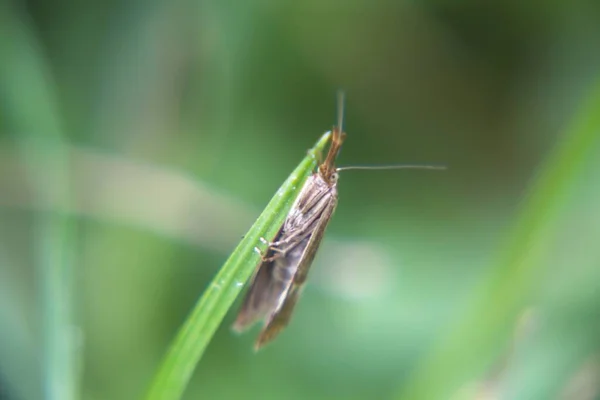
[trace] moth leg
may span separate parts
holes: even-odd
[[[274,253],[272,256],[266,257],[261,256],[263,262],[271,262],[276,260],[285,256],[285,254],[281,253]]]
[[[302,234],[297,236],[293,242],[282,241],[279,243],[287,245],[287,247],[277,247],[273,246],[268,248],[275,254],[271,257],[280,258],[276,256],[285,257],[287,253],[293,249],[306,238],[314,232],[311,230],[307,230],[307,231],[302,233]]]
[[[267,245],[268,247],[266,252],[262,250],[257,246],[254,247],[254,252],[260,255],[262,262],[271,262],[275,260],[285,256],[286,252],[282,251],[276,247],[274,243],[268,241],[263,237],[258,238],[262,243]],[[273,255],[266,257],[270,250],[273,254]]]
[[[264,244],[268,246],[268,250],[270,250],[276,253],[285,253],[288,251],[286,250],[282,250],[278,248],[280,246],[286,244],[290,244],[292,240],[297,240],[297,238],[295,237],[290,238],[278,241],[272,242],[267,241],[265,238],[261,237],[258,239]],[[302,235],[301,238],[303,237]]]
[[[269,261],[272,261],[276,259],[281,258],[286,256],[288,251],[289,251],[289,248],[283,249],[281,249],[277,247],[271,247],[268,249],[274,253],[271,257],[268,258]]]
[[[254,252],[258,254],[261,258],[262,263],[263,262],[271,262],[277,259],[285,256],[285,253],[276,248],[269,248],[266,253],[258,247],[256,245],[254,248]],[[272,251],[274,254],[271,256],[267,257],[267,255],[268,251]]]
[[[276,252],[277,249],[270,248],[266,251],[274,251],[275,253],[273,256],[267,257],[266,253],[258,247],[256,245],[254,248],[254,252],[258,254],[261,258],[261,259],[264,263],[265,261],[270,262],[278,258],[280,258],[280,254]]]
[[[283,243],[285,242],[283,241],[270,242],[263,237],[260,237],[259,240],[265,245],[267,245],[268,249],[277,251],[274,247],[278,246]]]
[[[269,246],[268,251],[274,253],[268,257],[257,247],[254,248],[256,253],[260,254],[263,262],[271,262],[277,259],[286,257],[288,252],[294,248],[301,241],[312,233],[311,231],[307,231],[298,237],[297,241],[289,243],[284,241],[271,243]],[[281,248],[277,247],[277,243],[289,245],[287,247]]]
[[[286,252],[295,247],[297,243],[308,236],[313,232],[314,224],[318,220],[319,214],[307,221],[306,226],[302,228],[297,230],[297,232],[282,240],[270,243],[270,248],[275,251]],[[283,245],[289,246],[283,250],[277,248]]]

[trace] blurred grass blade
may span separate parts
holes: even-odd
[[[286,216],[304,181],[312,172],[316,165],[316,154],[321,153],[329,140],[329,133],[325,133],[319,140],[314,147],[284,183],[214,278],[180,329],[158,371],[147,395],[147,400],[174,400],[180,398],[197,364],[220,323],[258,264],[259,256],[254,252],[254,248],[259,242],[260,237],[270,238],[274,236]]]
[[[600,80],[592,88],[591,95],[542,167],[522,207],[519,218],[505,248],[499,255],[494,271],[472,302],[473,306],[446,336],[440,344],[423,363],[398,399],[434,399],[449,398],[459,387],[473,379],[490,364],[496,347],[509,339],[509,334],[520,310],[527,305],[529,295],[544,272],[545,264],[543,260],[550,241],[558,228],[558,216],[584,163],[594,156],[600,143]]]
[[[0,8],[0,101],[6,108],[9,126],[13,131],[22,157],[27,168],[28,183],[32,185],[35,197],[42,203],[67,204],[69,195],[68,160],[58,109],[57,93],[51,79],[48,65],[26,18],[8,3],[3,3]],[[71,400],[77,397],[78,385],[76,343],[73,326],[72,278],[72,250],[75,246],[71,224],[59,209],[36,214],[34,251],[39,293],[40,314],[42,319],[43,361],[42,365],[43,383],[43,398],[51,400]]]

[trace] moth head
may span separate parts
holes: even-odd
[[[346,136],[347,135],[338,128],[339,127],[334,127],[331,134],[331,143],[326,158],[323,163],[319,165],[319,172],[322,178],[330,185],[337,182],[338,177],[337,170],[335,166],[335,160],[341,148],[343,142]]]

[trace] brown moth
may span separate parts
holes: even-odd
[[[300,193],[292,206],[288,215],[272,242],[262,241],[269,245],[265,254],[256,248],[261,255],[261,261],[255,272],[233,328],[237,331],[242,331],[260,320],[265,320],[264,325],[255,343],[256,350],[274,339],[289,322],[310,268],[329,222],[337,205],[338,197],[337,184],[339,171],[347,169],[375,169],[410,168],[443,169],[435,166],[401,165],[377,167],[354,167],[336,168],[334,163],[346,136],[342,130],[343,112],[343,93],[338,95],[338,125],[331,131],[331,142],[326,158],[306,181]]]

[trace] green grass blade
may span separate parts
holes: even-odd
[[[6,107],[9,124],[19,147],[20,155],[27,167],[28,184],[34,189],[35,199],[43,204],[60,204],[68,208],[69,198],[69,165],[62,122],[58,110],[58,97],[50,75],[50,68],[36,39],[25,15],[7,3],[0,7],[0,102]],[[73,316],[73,251],[75,244],[72,224],[60,209],[36,214],[34,246],[36,277],[38,284],[43,347],[42,366],[44,398],[51,400],[71,400],[77,398],[79,378],[77,368],[78,358]]]
[[[197,364],[219,325],[243,287],[244,283],[249,279],[259,261],[259,257],[253,249],[259,242],[260,237],[272,238],[285,218],[304,181],[312,172],[316,165],[316,154],[321,153],[329,140],[329,133],[325,133],[319,140],[314,147],[283,184],[217,274],[201,297],[175,338],[153,381],[147,396],[147,400],[174,400],[180,398]]]
[[[497,344],[508,340],[519,312],[526,306],[529,295],[545,272],[544,256],[550,240],[560,226],[556,223],[560,212],[584,163],[594,156],[600,142],[600,81],[593,88],[588,99],[540,170],[523,205],[518,220],[506,246],[500,253],[492,274],[473,302],[474,306],[453,328],[429,357],[425,359],[413,378],[396,399],[435,399],[448,398],[462,385],[475,378],[491,361]]]

